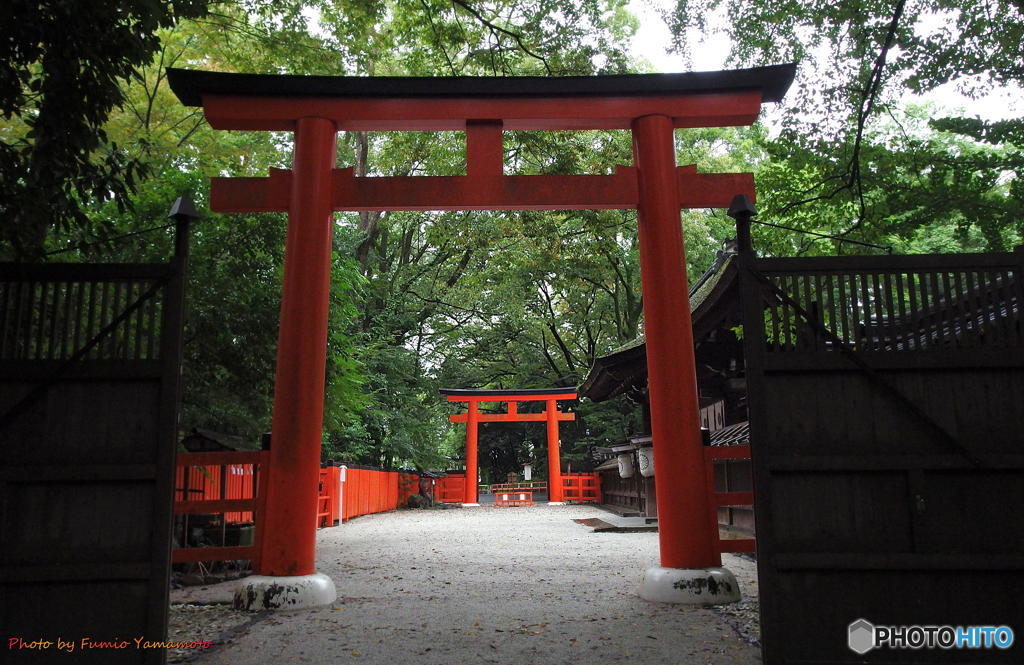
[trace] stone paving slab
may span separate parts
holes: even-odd
[[[527,508],[478,507],[453,510],[398,511],[362,517],[318,533],[318,570],[334,579],[340,598],[328,608],[268,614],[210,651],[190,657],[188,663],[231,665],[271,663],[338,663],[438,665],[492,663],[504,665],[558,665],[588,661],[641,664],[760,664],[760,649],[738,635],[721,614],[709,608],[649,604],[637,596],[641,572],[658,561],[656,532],[597,533],[573,519],[607,518],[608,513],[590,506],[536,506]],[[228,599],[236,582],[176,594],[176,599],[208,602]],[[726,565],[734,569],[745,595],[757,595],[752,563],[726,555]]]

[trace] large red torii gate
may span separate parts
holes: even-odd
[[[467,412],[450,415],[449,422],[466,422],[466,480],[464,504],[474,506],[478,504],[478,425],[482,422],[546,422],[548,469],[549,467],[548,492],[549,503],[560,504],[564,497],[560,464],[559,421],[575,421],[575,413],[558,411],[558,402],[562,400],[577,400],[578,396],[574,389],[440,389],[449,402],[467,402]],[[508,402],[507,413],[479,413],[479,402]],[[546,411],[539,413],[520,413],[517,404],[522,401],[544,401]]]
[[[288,211],[288,222],[270,454],[263,543],[256,577],[250,577],[244,593],[262,598],[249,607],[314,605],[332,602],[336,593],[328,577],[315,574],[315,512],[322,426],[332,211],[494,209],[637,209],[652,431],[655,447],[661,566],[647,570],[640,595],[651,600],[697,602],[739,598],[734,579],[720,565],[714,519],[705,485],[680,208],[727,207],[735,194],[755,195],[750,174],[699,174],[693,166],[676,167],[674,128],[747,125],[756,121],[762,103],[780,101],[793,80],[795,65],[783,65],[742,70],[672,74],[583,77],[436,78],[392,77],[311,77],[168,70],[169,83],[184,105],[201,106],[214,129],[294,132],[293,169],[272,171],[269,178],[214,178],[210,206],[219,212]],[[448,177],[357,178],[350,169],[334,169],[337,131],[443,130],[466,131],[466,176]],[[581,130],[585,129],[629,129],[633,135],[634,163],[608,175],[503,175],[503,130]]]

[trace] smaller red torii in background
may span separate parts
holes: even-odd
[[[449,402],[467,402],[468,412],[449,416],[450,422],[463,422],[467,423],[466,446],[466,477],[464,505],[478,506],[478,425],[482,422],[516,422],[545,421],[547,425],[547,438],[549,503],[560,504],[564,499],[560,462],[559,437],[559,421],[575,421],[575,413],[558,411],[558,400],[578,400],[576,390],[554,389],[541,389],[487,390],[483,389],[440,389],[441,394],[446,395]],[[479,402],[508,402],[507,413],[485,414],[479,412]],[[543,413],[519,413],[517,404],[521,401],[543,401],[547,404]]]

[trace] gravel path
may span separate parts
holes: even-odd
[[[318,570],[334,578],[340,596],[332,606],[313,610],[244,616],[221,607],[214,636],[220,632],[216,647],[187,657],[189,663],[230,665],[292,663],[419,665],[471,664],[534,665],[578,663],[582,661],[643,664],[760,664],[760,652],[743,620],[757,604],[750,601],[728,611],[648,603],[637,596],[640,576],[646,567],[657,564],[657,533],[596,533],[572,520],[607,515],[590,506],[536,506],[529,508],[469,508],[456,510],[400,511],[362,517],[335,528],[318,532]],[[737,575],[746,598],[757,595],[753,563],[727,555],[726,564]],[[175,594],[176,602],[226,600],[236,582]],[[203,612],[178,607],[177,616],[199,617]]]

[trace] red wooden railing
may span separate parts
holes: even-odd
[[[494,506],[499,507],[533,506],[533,492],[526,490],[518,490],[516,491],[499,491],[494,494]]]
[[[563,499],[567,502],[593,502],[600,503],[602,499],[600,484],[600,475],[596,473],[566,473],[562,475],[563,485]]]
[[[261,536],[259,516],[262,510],[263,484],[262,465],[270,460],[266,451],[244,452],[227,452],[178,454],[176,475],[174,515],[223,515],[224,524],[255,524],[254,544],[244,546],[178,547],[173,550],[172,561],[178,562],[233,560],[257,560]],[[317,508],[317,528],[334,526],[353,517],[395,509],[406,504],[410,495],[418,492],[419,475],[369,469],[344,469],[344,481],[340,466],[320,469]],[[342,499],[339,506],[339,492]]]
[[[175,547],[172,553],[172,562],[214,561],[219,560],[257,560],[261,535],[258,517],[263,508],[265,474],[260,472],[269,458],[267,451],[187,453],[177,455],[174,515],[222,514],[225,523],[239,523],[252,521],[256,524],[253,545],[208,547]]]
[[[750,445],[739,446],[723,446],[717,447],[705,446],[704,451],[707,485],[711,490],[711,513],[716,532],[718,527],[718,508],[728,506],[749,506],[754,504],[753,492],[748,491],[740,492],[715,492],[714,460],[741,459],[750,459]],[[756,539],[752,538],[740,539],[718,539],[719,552],[728,552],[732,553],[756,551]]]

